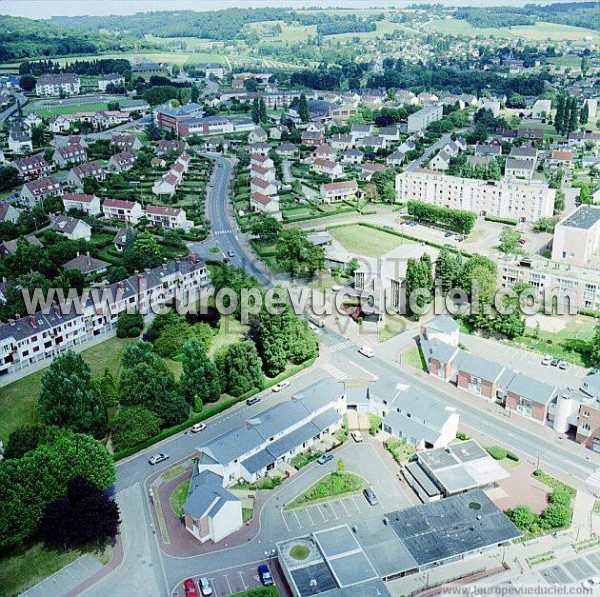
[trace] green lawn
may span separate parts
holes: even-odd
[[[360,491],[367,486],[366,482],[359,476],[349,472],[334,472],[321,479],[307,490],[296,498],[286,506],[286,509],[291,509],[303,506],[315,502],[329,499],[336,496]]]
[[[29,543],[14,549],[8,555],[0,556],[0,594],[4,597],[13,597],[32,587],[77,559],[83,554],[78,550],[72,550],[61,552],[45,547],[41,541],[36,543]],[[113,550],[107,549],[101,554],[97,554],[100,560],[105,563],[110,560]]]
[[[411,367],[425,371],[427,371],[426,363],[420,347],[415,346],[405,352],[402,356],[402,363],[410,366]]]
[[[382,231],[363,227],[358,224],[351,224],[346,226],[341,226],[328,228],[328,232],[349,252],[370,257],[379,257],[404,243],[410,242],[399,237]]]
[[[173,492],[170,497],[170,505],[172,510],[179,516],[183,515],[184,511],[183,506],[186,500],[191,480],[192,479],[187,479],[178,485]]]
[[[222,348],[241,340],[244,337],[248,330],[248,326],[241,323],[232,316],[223,316],[220,321],[220,326],[219,333],[212,338],[211,344],[209,350],[209,355],[212,356]]]
[[[393,314],[387,314],[384,319],[384,324],[379,333],[379,342],[383,342],[406,330],[406,322],[401,316]]]
[[[231,595],[231,597],[279,597],[280,594],[276,586],[273,585],[268,587],[260,587],[241,592]]]
[[[36,408],[37,398],[40,391],[40,380],[43,370],[27,376],[6,386],[0,388],[0,439],[6,441],[9,435],[17,426],[35,422],[37,418]],[[83,357],[90,366],[93,375],[98,376],[103,374],[105,368],[108,368],[115,377],[119,375],[121,358],[127,344],[134,340],[122,340],[114,337],[82,352]]]

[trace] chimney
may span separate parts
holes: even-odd
[[[14,321],[16,320],[11,318],[8,320],[9,324],[9,325],[14,326],[16,322]]]
[[[37,323],[36,319],[34,315],[30,315],[29,317],[31,326],[34,328],[37,328]]]
[[[124,283],[123,281],[119,281],[118,284],[118,288],[122,290],[123,288],[124,290]]]

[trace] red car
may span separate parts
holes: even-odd
[[[186,579],[183,584],[184,584],[185,594],[186,597],[198,597],[198,592],[196,584],[194,580],[192,579]]]

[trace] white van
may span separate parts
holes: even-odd
[[[361,346],[358,352],[371,359],[374,355],[374,351],[371,347],[367,346]]]

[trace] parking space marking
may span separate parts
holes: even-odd
[[[356,497],[354,496],[352,496],[352,499],[355,504],[356,507],[360,514],[363,514],[363,511],[362,511],[360,506],[358,505],[356,501]]]
[[[281,514],[285,525],[288,531],[288,532],[292,532],[292,530],[289,525],[287,521],[286,513],[282,510]]]
[[[310,520],[312,525],[315,525],[315,522],[311,515],[309,510],[308,509],[304,509],[304,511],[307,515]]]
[[[354,507],[358,512],[359,514],[361,513],[360,510],[357,505],[351,497],[347,498],[347,499]]]
[[[302,524],[301,524],[296,512],[292,510],[291,512],[294,516],[299,527],[301,529],[303,528]]]
[[[321,509],[319,504],[316,504],[316,507],[320,514],[323,518],[324,522],[327,522],[328,520],[328,519],[325,515]]]
[[[232,594],[233,592],[228,576],[228,574],[224,574],[223,576],[225,579],[227,583],[229,590],[229,594]]]
[[[248,589],[248,585],[245,582],[242,571],[238,571],[238,573],[240,577],[243,589],[243,590],[247,590]]]
[[[340,499],[338,502],[343,509],[345,510],[346,514],[346,516],[350,516],[349,512],[345,504],[343,499]]]
[[[333,501],[328,504],[326,504],[334,517],[335,520],[339,520],[340,516],[337,513],[333,505],[338,503],[337,501]]]

